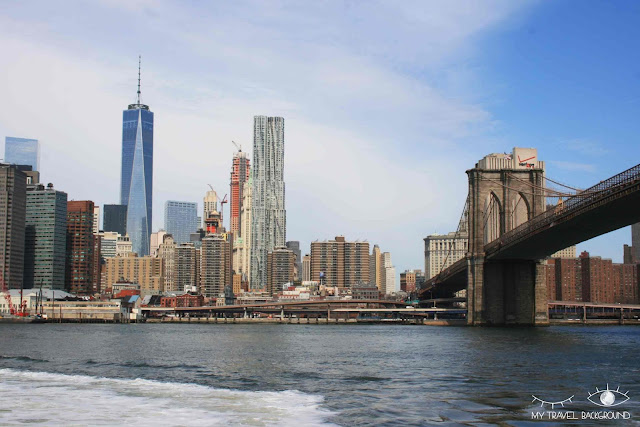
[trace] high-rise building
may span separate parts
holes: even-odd
[[[164,289],[168,292],[176,292],[178,288],[174,286],[175,282],[176,269],[175,266],[175,251],[177,246],[171,234],[163,234],[161,242],[157,250],[157,257],[163,260]]]
[[[164,292],[163,260],[159,258],[154,258],[149,256],[139,257],[135,253],[131,253],[124,257],[107,258],[103,267],[103,276],[102,281],[104,289],[109,289],[117,282],[124,280],[140,285],[140,289],[141,295],[158,294]]]
[[[406,271],[400,274],[400,290],[404,292],[408,292],[408,293],[416,291],[416,279],[417,275],[416,271],[412,270],[404,270]]]
[[[176,246],[174,253],[174,280],[173,287],[176,292],[184,292],[185,288],[194,286],[198,287],[198,281],[196,255],[196,249],[193,243],[183,243]]]
[[[345,287],[360,284],[367,284],[370,280],[369,276],[370,272],[369,243],[357,241],[355,242],[347,242],[343,236],[337,236],[335,240],[325,241],[317,241],[311,243],[311,280],[320,282],[321,277],[323,285]]]
[[[392,294],[397,291],[396,286],[396,275],[395,268],[392,263],[391,258],[391,254],[388,252],[384,252],[382,255],[383,260],[384,274],[384,294]]]
[[[370,283],[376,286],[379,292],[384,292],[384,282],[385,278],[384,265],[382,253],[378,245],[374,245],[372,252],[370,256]]]
[[[26,201],[24,288],[39,288],[61,290],[65,290],[65,277],[67,230],[67,193],[55,190],[51,184],[46,187],[42,184],[35,184],[27,186]]]
[[[0,164],[0,280],[4,281],[10,289],[15,288],[20,289],[23,285],[26,207],[26,188],[27,176],[16,165]]]
[[[429,279],[440,273],[441,270],[448,267],[457,261],[465,257],[468,249],[468,236],[466,232],[451,232],[445,235],[437,235],[439,234],[430,235],[423,239],[425,243],[425,277]]]
[[[72,293],[83,295],[89,295],[93,292],[95,260],[94,258],[95,250],[95,246],[93,230],[93,217],[94,205],[92,201],[69,201],[67,204],[67,254],[66,277],[66,290]]]
[[[631,264],[640,263],[640,222],[635,224],[631,225],[631,246],[624,244],[624,264]]]
[[[562,249],[552,254],[550,258],[576,258],[576,245],[572,245],[564,249]]]
[[[302,266],[302,279],[300,279],[304,282],[312,280],[311,279],[311,258],[309,254],[307,254],[303,257]]]
[[[228,235],[220,233],[208,235],[202,239],[200,270],[200,293],[208,298],[217,297],[224,292],[226,286],[232,287],[231,257],[232,253],[231,243],[228,239]]]
[[[94,206],[93,230],[93,234],[98,234],[100,230],[100,207],[98,206]]]
[[[196,231],[199,228],[197,216],[198,207],[196,202],[174,201],[170,200],[165,202],[165,214],[164,223],[166,232],[172,235],[176,243],[185,243],[190,242],[190,234]]]
[[[296,258],[294,266],[294,280],[301,280],[302,272],[302,260],[300,246],[300,241],[286,241],[286,247],[291,250],[292,250]]]
[[[11,137],[5,137],[5,152],[4,161],[11,164],[22,165],[30,165],[33,171],[40,171],[40,145],[38,140],[34,139]]]
[[[140,69],[139,67],[138,80],[137,103],[129,105],[127,110],[123,110],[122,155],[120,205],[127,205],[127,228],[126,232],[130,237],[134,252],[142,256],[149,254],[149,237],[151,233],[152,219],[153,160],[153,138],[154,116],[147,105],[142,104],[140,98]]]
[[[164,242],[164,238],[168,233],[162,229],[158,231],[151,234],[150,239],[150,255],[154,257],[158,257],[158,252],[159,246]]]
[[[217,193],[212,188],[208,191],[207,191],[203,199],[203,214],[202,221],[206,221],[209,217],[211,215],[218,212],[218,200]]]
[[[127,234],[127,205],[118,205],[112,204],[110,205],[103,205],[103,231],[107,232],[115,232],[123,236]]]
[[[284,171],[284,118],[278,117],[255,116],[254,121],[254,136],[252,177],[253,185],[252,196],[251,257],[250,266],[251,270],[250,281],[252,290],[266,286],[266,274],[267,254],[277,247],[284,247],[286,239],[286,223]]]
[[[101,236],[98,234],[94,234],[93,237],[94,247],[92,263],[93,272],[92,275],[92,293],[97,294],[101,293],[101,268],[103,261],[101,254]]]
[[[284,247],[280,248],[276,248],[268,254],[267,261],[267,292],[272,296],[282,289],[282,285],[293,282],[294,278],[294,273],[295,255],[293,251]]]
[[[128,236],[123,236],[118,233],[114,232],[101,231],[98,235],[100,238],[100,256],[103,258],[107,258],[127,256],[132,252],[132,246]]]
[[[242,282],[249,282],[250,274],[251,231],[252,187],[252,179],[250,175],[248,181],[244,182],[242,194],[242,202],[240,206],[240,219],[242,234],[241,236],[234,235],[233,254],[233,266],[234,272],[242,276]]]
[[[231,196],[230,201],[230,231],[237,237],[243,236],[241,218],[241,212],[243,196],[244,183],[248,181],[250,172],[250,163],[246,153],[240,150],[234,154],[231,173],[230,188],[230,192]]]

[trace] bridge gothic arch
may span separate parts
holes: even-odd
[[[537,260],[517,260],[495,261],[486,258],[485,247],[489,242],[494,242],[507,232],[523,224],[544,211],[545,207],[544,182],[544,170],[532,168],[480,168],[477,164],[475,168],[467,171],[469,181],[468,222],[467,294],[468,324],[496,324],[513,323],[532,324],[546,321],[546,301],[543,301],[547,285],[540,273],[544,271]]]
[[[485,199],[483,211],[483,234],[484,236],[483,241],[485,245],[490,242],[498,238],[502,234],[504,209],[503,211],[499,198],[494,191],[490,191]]]
[[[510,228],[516,228],[531,219],[531,212],[530,205],[525,195],[520,191],[514,198],[512,207],[511,211],[512,217],[511,221],[512,227]]]

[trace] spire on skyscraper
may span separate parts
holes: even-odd
[[[139,105],[141,102],[140,96],[141,96],[140,84],[141,82],[141,55],[139,55],[139,60],[138,79],[137,98],[137,104]]]

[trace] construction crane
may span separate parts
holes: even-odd
[[[220,217],[221,227],[223,224],[223,216],[224,204],[228,203],[227,196],[227,194],[225,194],[225,195],[223,198],[220,202]]]
[[[238,151],[238,152],[242,152],[241,145],[237,144],[236,142],[232,140],[231,142],[237,147]]]
[[[211,191],[214,191],[215,193],[215,191],[211,184],[207,184],[211,189]]]
[[[9,289],[6,283],[0,274],[0,282],[2,282],[2,291],[4,295],[5,300],[9,309],[9,313],[12,315],[16,315],[22,317],[29,315],[26,311],[26,302],[23,298],[23,289],[20,290],[20,303],[16,311],[16,306],[12,303],[12,299],[10,294]]]

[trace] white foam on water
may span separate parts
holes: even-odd
[[[312,395],[293,390],[277,392],[228,390],[199,385],[138,379],[117,379],[4,369],[0,369],[0,425],[34,424],[55,425],[117,425],[128,424],[140,426],[174,425],[191,426],[236,425],[259,426],[271,425],[286,426],[328,425],[327,419],[335,413],[321,407],[323,396]]]

